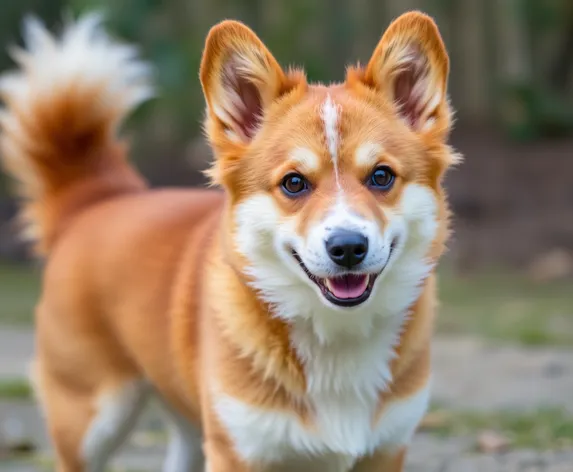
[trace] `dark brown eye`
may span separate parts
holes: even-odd
[[[309,188],[308,182],[306,180],[302,175],[296,173],[292,173],[285,176],[281,184],[282,189],[284,193],[288,196],[298,196],[303,193],[307,191]]]
[[[389,190],[392,186],[395,180],[395,176],[392,170],[387,166],[381,166],[376,168],[372,174],[369,181],[369,185],[373,188],[380,190]]]

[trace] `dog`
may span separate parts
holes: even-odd
[[[25,24],[25,47],[14,53],[18,69],[1,77],[0,90],[5,106],[0,118],[2,159],[18,190],[26,236],[34,241],[35,254],[44,261],[42,291],[35,314],[36,350],[33,362],[33,380],[61,472],[102,472],[151,396],[160,400],[171,429],[164,470],[168,472],[251,472],[255,471],[402,472],[407,448],[428,407],[431,385],[430,348],[436,303],[436,266],[448,241],[450,213],[443,181],[446,171],[461,158],[448,143],[453,117],[447,93],[449,58],[437,27],[430,17],[414,10],[399,17],[387,28],[366,66],[348,67],[343,84],[310,84],[301,69],[283,69],[254,32],[241,22],[226,20],[214,26],[207,36],[199,74],[206,102],[205,133],[215,156],[207,174],[216,189],[151,189],[127,160],[128,147],[119,136],[119,127],[134,108],[154,95],[151,70],[134,48],[107,35],[100,17],[90,14],[68,22],[61,35],[52,35],[37,19]]]

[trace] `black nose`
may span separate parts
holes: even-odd
[[[325,241],[326,249],[332,261],[339,265],[350,269],[361,263],[365,259],[368,249],[368,239],[360,233],[347,230],[337,230]]]

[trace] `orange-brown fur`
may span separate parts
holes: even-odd
[[[386,78],[397,72],[388,69],[402,42],[415,35],[433,68],[431,79],[446,90],[448,59],[433,22],[421,14],[411,12],[387,30],[367,68],[349,68],[345,83],[333,86],[309,85],[301,71],[284,72],[257,37],[239,23],[224,22],[210,31],[200,75],[209,106],[221,94],[215,84],[229,52],[235,47],[264,61],[252,81],[267,84],[261,94],[265,120],[253,143],[231,141],[224,123],[209,108],[206,130],[216,156],[210,175],[226,191],[174,190],[150,190],[125,161],[125,151],[115,138],[115,114],[83,115],[93,91],[55,95],[51,101],[36,104],[32,109],[19,109],[8,94],[4,97],[9,111],[28,133],[23,138],[6,126],[2,134],[3,152],[8,171],[22,182],[23,194],[29,201],[23,209],[35,228],[38,253],[46,258],[42,294],[36,315],[38,385],[61,472],[78,472],[85,469],[80,452],[82,438],[96,412],[95,399],[130,379],[145,377],[181,415],[202,425],[210,472],[253,471],[256,465],[242,462],[214,412],[209,383],[214,378],[227,394],[264,409],[293,412],[312,430],[312,407],[305,401],[306,381],[304,368],[289,340],[289,324],[269,314],[270,309],[247,284],[249,277],[242,272],[248,261],[235,248],[236,225],[232,210],[256,191],[271,194],[282,214],[296,216],[299,235],[306,235],[312,223],[322,219],[336,192],[336,182],[319,115],[315,112],[328,94],[343,107],[340,129],[340,178],[355,211],[385,228],[385,209],[396,205],[406,184],[414,182],[432,189],[439,203],[439,229],[428,256],[437,262],[448,236],[448,210],[441,182],[445,170],[454,160],[446,142],[451,120],[445,96],[432,114],[435,123],[430,131],[413,133],[395,120],[395,109]],[[435,275],[429,277],[398,342],[396,359],[392,362],[393,384],[380,394],[379,414],[395,398],[407,398],[426,384],[429,374],[430,339],[435,308]],[[290,148],[303,145],[319,155],[320,168],[308,177],[318,190],[313,195],[293,201],[278,191],[279,180],[294,166],[287,161]],[[370,170],[356,167],[351,155],[363,141],[385,142],[380,162],[393,166],[399,178],[390,193],[374,195],[360,183]],[[405,451],[390,455],[384,452],[358,462],[352,471],[402,471]],[[31,183],[30,163],[43,184],[41,189]],[[13,149],[19,145],[24,150],[16,156]]]

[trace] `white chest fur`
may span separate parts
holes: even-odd
[[[320,463],[320,470],[331,472],[344,472],[349,470],[357,459],[381,447],[391,448],[408,442],[426,410],[429,397],[429,387],[408,398],[385,405],[383,414],[377,422],[372,424],[379,404],[379,394],[391,380],[390,363],[394,355],[394,347],[401,324],[395,321],[376,331],[359,343],[338,341],[335,346],[320,344],[315,336],[303,326],[294,329],[293,342],[304,364],[308,381],[308,402],[313,412],[313,428],[303,424],[294,414],[260,409],[223,395],[218,395],[217,412],[233,439],[237,451],[247,461],[280,463],[290,469],[296,464],[296,470],[315,470]]]
[[[280,219],[270,196],[255,197],[243,204],[237,214],[237,224],[239,228],[238,243],[242,253],[251,261],[254,286],[270,305],[276,307],[276,313],[293,327],[291,341],[304,366],[307,382],[307,402],[313,413],[313,429],[303,424],[296,416],[283,411],[263,410],[216,392],[217,398],[216,407],[222,422],[233,439],[237,452],[247,461],[274,462],[273,472],[288,470],[305,471],[348,472],[359,458],[379,448],[390,448],[408,443],[427,408],[429,397],[429,385],[408,398],[393,401],[383,406],[383,413],[377,422],[372,424],[379,404],[379,394],[392,382],[390,365],[394,355],[394,348],[409,310],[420,295],[424,281],[431,272],[433,263],[425,258],[437,232],[437,202],[430,189],[411,183],[403,192],[400,211],[388,212],[387,234],[398,235],[401,242],[379,278],[368,303],[363,309],[338,312],[327,307],[303,274],[285,270],[285,262],[292,259],[291,254],[279,257],[285,245],[278,235],[273,239],[269,235],[293,234],[293,230],[287,225],[277,232]],[[341,333],[349,334],[347,338],[337,336]]]

